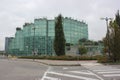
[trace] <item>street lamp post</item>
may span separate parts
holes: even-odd
[[[48,20],[46,18],[46,53],[48,56]]]
[[[27,53],[26,56],[28,56],[28,46],[26,46],[27,51],[25,52]]]
[[[35,56],[35,29],[37,28],[33,27],[34,34],[33,37],[33,56]]]
[[[112,18],[104,17],[106,18],[101,18],[101,20],[105,20],[106,21],[107,31],[107,36],[106,34],[107,39],[108,49],[108,53],[110,59],[110,50],[109,45],[110,47],[109,38],[109,24],[108,24],[110,19],[111,22]]]

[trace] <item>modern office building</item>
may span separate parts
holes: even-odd
[[[53,47],[55,32],[55,21],[56,19],[49,20],[46,18],[38,18],[40,19],[36,19],[35,18],[34,23],[26,23],[24,24],[22,29],[17,27],[16,30],[15,37],[10,39],[10,40],[5,43],[6,45],[6,49],[8,54],[20,56],[24,56],[27,55],[25,56],[36,55],[55,55],[54,49]],[[62,22],[63,26],[64,34],[65,34],[66,44],[74,45],[78,44],[78,40],[83,38],[88,39],[88,26],[85,22],[76,20],[66,17],[64,18],[63,19],[63,24]],[[6,40],[8,39],[10,38],[6,38]],[[10,45],[7,45],[8,44]]]
[[[14,37],[6,37],[5,40],[5,53],[9,53],[9,47],[11,42],[13,38]]]

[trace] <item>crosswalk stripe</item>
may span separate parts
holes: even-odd
[[[120,76],[120,74],[107,74],[102,76],[106,77],[111,77]]]
[[[63,69],[69,69],[67,67],[63,67]]]
[[[99,73],[97,74],[101,74],[105,77],[120,77],[120,69],[114,67],[104,66],[94,66],[96,67],[91,68],[93,67],[86,67],[93,71]]]
[[[45,79],[52,80],[60,80],[62,79],[50,77],[46,76]]]
[[[107,71],[105,72],[97,72],[101,74],[112,73],[120,73],[120,71]]]
[[[113,69],[115,68],[104,68],[98,67],[100,68],[89,68],[92,70],[104,70],[102,69],[106,70],[107,69],[108,70]],[[120,70],[120,69],[119,68],[119,70]]]
[[[98,79],[97,79],[85,77],[73,75],[61,73],[53,72],[48,72],[48,73],[57,75],[69,77],[80,79],[89,80],[100,80]]]
[[[78,71],[69,71],[69,72],[82,74],[90,75],[94,75],[94,74],[90,72],[86,72]]]
[[[102,71],[120,71],[120,69],[100,69],[96,70],[96,69],[92,71],[95,71],[99,72]]]
[[[116,67],[104,66],[95,66],[93,67],[85,67],[87,68],[94,71],[102,71],[115,70],[120,70],[120,69],[114,68]]]
[[[110,71],[120,71],[120,69],[104,69],[100,70],[101,69],[97,70],[92,70],[98,72],[107,71],[105,72]]]

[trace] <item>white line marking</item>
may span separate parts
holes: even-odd
[[[118,71],[119,70],[120,72],[120,69],[108,69],[102,70],[104,69],[100,70],[101,69],[97,70],[92,70],[95,71],[99,71],[97,72],[104,71],[116,71],[114,70]]]
[[[105,80],[104,79],[94,73],[90,71],[87,71],[93,73],[95,76],[101,80]]]
[[[48,70],[49,72],[51,68],[50,66],[44,74],[41,80],[45,80],[44,79],[46,76],[48,72]]]
[[[99,70],[100,68],[101,70],[104,69],[114,69],[114,67],[102,66],[95,66],[89,67],[90,66],[86,67],[94,70],[97,69]]]
[[[63,67],[63,69],[69,69],[67,67]]]
[[[45,78],[49,80],[62,80],[58,78],[49,77],[46,76]]]
[[[100,80],[98,79],[90,78],[79,76],[67,74],[54,72],[48,72],[48,73],[57,75],[69,77],[80,79],[89,80]]]
[[[120,76],[120,74],[109,74],[105,75],[102,76],[106,77],[111,77]]]
[[[120,71],[107,71],[105,72],[97,72],[101,74],[108,73],[120,73]]]
[[[86,72],[78,71],[69,71],[69,72],[82,74],[93,75],[94,75],[94,74],[90,72]]]

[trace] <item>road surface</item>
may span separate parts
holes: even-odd
[[[48,66],[35,62],[29,60],[29,61],[20,60],[2,59],[4,58],[0,59],[0,80],[41,80],[41,79],[48,67]]]
[[[120,65],[90,65],[74,66],[52,66],[44,65],[38,62],[32,61],[34,60],[27,60],[13,59],[9,59],[2,57],[0,57],[0,80],[120,80]]]

